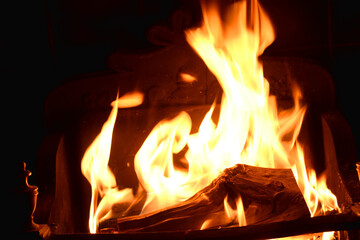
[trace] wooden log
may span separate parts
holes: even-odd
[[[247,223],[248,225],[287,221],[310,216],[307,206],[299,189],[292,173],[290,169],[278,169],[262,168],[240,164],[231,168],[225,169],[213,182],[203,189],[187,200],[176,205],[147,214],[120,218],[117,219],[117,225],[119,232],[142,232],[165,231],[176,231],[195,230],[200,229],[203,223],[208,219],[218,217],[219,213],[224,212],[224,198],[228,195],[229,203],[234,205],[237,198],[241,196],[243,202]],[[226,226],[232,223],[228,222],[219,226]]]

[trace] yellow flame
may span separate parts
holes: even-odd
[[[89,229],[91,233],[95,233],[97,230],[98,221],[108,215],[111,210],[112,204],[121,201],[131,202],[133,199],[132,189],[127,189],[117,190],[115,177],[108,166],[113,130],[118,110],[121,107],[130,107],[134,106],[134,96],[127,94],[120,98],[117,98],[112,104],[113,107],[108,119],[103,125],[100,133],[86,150],[81,163],[81,169],[83,174],[89,182],[91,184],[92,192],[91,202],[89,216]],[[142,98],[137,100],[138,104],[142,99]],[[133,101],[128,102],[129,98]]]
[[[291,168],[307,203],[312,216],[338,208],[336,198],[326,186],[326,179],[322,177],[317,179],[314,171],[306,171],[303,150],[297,140],[300,131],[306,108],[300,104],[301,92],[297,86],[293,87],[294,108],[278,112],[276,97],[269,94],[269,82],[264,78],[262,65],[258,58],[274,40],[274,31],[269,18],[256,1],[252,2],[251,23],[250,25],[245,0],[234,4],[226,9],[226,19],[220,17],[218,6],[214,4],[202,4],[204,24],[199,28],[186,31],[186,38],[192,48],[198,53],[210,70],[217,78],[224,91],[221,101],[219,120],[215,123],[212,118],[214,110],[218,106],[214,103],[203,119],[198,132],[190,134],[192,123],[189,114],[182,112],[172,119],[164,119],[155,126],[135,156],[135,170],[140,183],[148,195],[141,213],[151,212],[184,201],[206,186],[225,169],[239,163],[256,166],[278,168]],[[91,184],[93,193],[90,212],[90,229],[94,233],[98,220],[108,217],[114,195],[119,196],[116,201],[129,201],[133,199],[132,192],[127,189],[117,190],[115,179],[107,165],[110,151],[112,133],[118,106],[134,106],[142,103],[143,96],[139,97],[127,97],[113,102],[113,109],[101,132],[85,153],[82,164],[83,173]],[[204,229],[226,221],[237,219],[239,226],[247,225],[241,197],[236,202],[236,211],[231,208],[227,198],[224,201],[224,213],[220,214],[225,220],[218,220],[216,216],[206,220],[200,229]],[[175,161],[173,156],[187,147],[187,151],[182,158]],[[99,194],[105,206],[97,205]]]
[[[178,153],[186,144],[187,138],[191,129],[191,120],[189,115],[185,112],[181,112],[178,116],[171,120],[163,120],[156,125],[145,141],[135,157],[135,168],[139,181],[148,193],[148,197],[142,213],[155,210],[168,206],[191,197],[193,192],[187,193],[186,176],[186,174],[180,169],[175,169],[173,162],[173,153]],[[150,208],[148,203],[152,203]]]
[[[224,209],[227,216],[227,217],[233,221],[235,221],[240,226],[246,226],[246,221],[244,209],[242,199],[243,198],[239,197],[238,198],[236,202],[236,210],[232,209],[228,201],[228,196],[226,196],[224,200]]]
[[[221,226],[232,225],[236,224],[239,226],[246,226],[246,221],[244,209],[242,201],[242,198],[239,196],[236,200],[235,205],[236,203],[236,209],[232,208],[227,195],[224,199],[223,206],[225,211],[214,214],[203,222],[202,227],[201,225],[200,230]]]
[[[297,182],[306,202],[312,217],[315,216],[324,214],[329,211],[340,211],[337,201],[336,197],[327,186],[326,181],[326,176],[322,175],[317,179],[316,172],[312,169],[306,170],[303,150],[298,143],[296,146],[298,155],[296,161],[296,163],[292,166],[292,170]]]
[[[275,97],[269,95],[269,82],[263,77],[262,65],[257,58],[274,39],[273,29],[269,19],[260,6],[256,5],[257,11],[255,11],[253,29],[248,29],[246,23],[246,2],[238,2],[231,8],[226,24],[220,18],[216,5],[202,5],[204,20],[204,26],[186,32],[187,40],[217,78],[224,91],[221,104],[219,121],[216,125],[212,119],[212,115],[215,108],[215,103],[204,117],[198,132],[190,135],[191,119],[186,113],[180,113],[178,117],[171,120],[164,120],[155,127],[135,157],[135,167],[138,178],[149,194],[143,213],[156,210],[186,199],[210,183],[221,171],[238,163],[242,163],[265,167],[291,167],[288,158],[300,129],[305,110],[298,102],[301,94],[299,90],[294,90],[295,105],[293,109],[282,112],[278,114]],[[188,149],[183,160],[189,168],[186,169],[173,169],[173,153],[182,149],[186,144]],[[293,135],[290,140],[283,141],[284,136]]]

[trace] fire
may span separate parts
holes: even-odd
[[[238,197],[236,204],[236,210],[232,209],[229,203],[228,202],[228,198],[227,196],[224,200],[224,206],[226,214],[229,217],[227,218],[233,219],[237,222],[239,226],[246,226],[246,220],[243,205],[242,198],[240,197]]]
[[[143,209],[143,213],[163,208],[188,198],[194,194],[192,190],[187,188],[191,187],[188,181],[186,172],[180,169],[176,169],[173,163],[173,153],[179,153],[185,145],[191,129],[191,120],[189,115],[182,111],[178,116],[171,120],[163,120],[156,125],[138,152],[135,157],[135,170],[141,184],[149,195]]]
[[[193,76],[193,75],[186,73],[180,73],[180,78],[182,82],[187,83],[191,83],[197,81],[196,77]]]
[[[138,106],[142,104],[144,98],[144,94],[140,92],[136,91],[131,92],[127,93],[120,98],[113,101],[111,104],[112,107],[125,108],[129,108]]]
[[[310,212],[312,217],[325,214],[326,212],[335,211],[340,211],[337,201],[336,197],[327,187],[326,180],[326,176],[322,175],[317,179],[316,172],[312,169],[307,171],[304,162],[304,157],[303,152],[300,146],[298,144],[298,155],[297,164],[292,166],[292,169],[297,182],[300,189],[301,190]]]
[[[238,197],[236,202],[235,209],[233,209],[233,208],[229,202],[228,197],[227,195],[224,199],[224,212],[206,220],[202,225],[200,229],[202,229],[201,230],[219,226],[229,224],[237,224],[240,226],[246,226],[246,220],[241,196]]]
[[[175,118],[161,120],[153,129],[137,153],[134,160],[136,173],[141,187],[148,193],[141,214],[164,208],[187,199],[206,186],[225,169],[239,163],[270,168],[291,168],[307,203],[312,216],[323,214],[330,210],[338,210],[336,198],[327,187],[325,177],[317,179],[314,170],[306,171],[303,151],[297,140],[306,109],[301,103],[301,92],[297,86],[293,86],[294,106],[290,109],[278,111],[275,97],[269,94],[269,82],[264,78],[262,65],[258,58],[275,39],[274,31],[269,18],[257,1],[252,1],[252,11],[248,11],[244,0],[226,8],[226,18],[220,16],[219,6],[214,3],[202,4],[204,22],[202,27],[186,31],[186,38],[191,47],[197,52],[218,80],[224,91],[221,100],[221,106],[213,104],[205,116],[197,133],[191,133],[192,125],[191,117],[185,112],[180,112]],[[143,94],[138,93],[114,101],[112,110],[100,133],[86,151],[82,161],[82,172],[91,184],[92,192],[89,226],[91,232],[96,232],[98,222],[109,217],[112,205],[117,202],[130,204],[134,199],[131,189],[117,189],[115,178],[108,166],[112,134],[118,107],[132,107],[142,103]],[[220,222],[235,222],[240,226],[246,226],[246,216],[240,195],[234,206],[224,198],[224,212],[219,220],[213,218],[205,221],[200,229],[204,229],[214,226]],[[176,165],[173,155],[182,151],[186,146],[188,150]],[[220,106],[220,114],[218,120],[214,121],[213,111]],[[192,76],[182,75],[184,81],[189,82],[197,80]]]
[[[89,217],[89,229],[92,234],[96,232],[99,220],[106,217],[111,211],[112,203],[121,202],[127,202],[131,203],[133,200],[132,189],[125,189],[119,190],[117,187],[115,177],[108,166],[113,130],[117,114],[118,108],[123,107],[131,107],[136,106],[134,103],[141,104],[142,100],[142,94],[135,92],[132,94],[127,94],[120,98],[118,98],[112,103],[113,108],[107,120],[103,125],[101,132],[87,149],[81,162],[81,169],[83,174],[91,184],[92,194]],[[99,202],[99,197],[101,198]]]

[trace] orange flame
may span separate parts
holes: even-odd
[[[326,176],[322,175],[317,179],[316,172],[312,169],[307,171],[305,165],[304,157],[302,148],[298,144],[297,146],[298,159],[296,159],[297,163],[292,166],[292,170],[297,182],[306,202],[312,217],[325,214],[326,212],[333,211],[340,211],[337,201],[336,197],[327,186],[326,181]]]
[[[135,107],[141,105],[144,99],[144,94],[140,92],[136,91],[135,91],[124,94],[122,97],[115,100],[111,103],[112,108],[113,107],[117,106],[119,108],[130,108]]]
[[[182,112],[172,119],[161,120],[153,129],[135,156],[135,170],[140,183],[148,195],[142,210],[142,214],[169,206],[187,199],[206,186],[225,169],[239,163],[256,166],[278,168],[291,168],[307,203],[312,216],[338,209],[336,198],[327,187],[325,178],[316,179],[316,172],[306,170],[303,151],[297,140],[305,113],[306,107],[300,104],[301,92],[297,86],[293,86],[294,108],[278,112],[275,96],[269,95],[269,82],[264,78],[262,65],[258,58],[274,40],[274,30],[267,15],[256,1],[252,1],[251,24],[248,24],[246,1],[234,3],[227,11],[226,19],[220,18],[218,6],[214,4],[202,4],[204,22],[203,27],[186,31],[186,38],[193,49],[197,52],[217,78],[224,91],[221,101],[220,115],[216,125],[212,118],[216,103],[212,105],[203,120],[197,133],[190,134],[192,123],[188,113]],[[123,103],[131,107],[142,102],[138,96],[129,102],[118,99],[113,102],[113,109],[101,132],[87,150],[82,161],[82,170],[92,187],[92,196],[90,214],[90,231],[95,232],[99,220],[108,217],[113,201],[131,202],[134,197],[129,189],[118,190],[112,173],[108,166],[112,134],[118,107]],[[247,224],[241,198],[236,201],[236,210],[232,209],[226,197],[224,201],[224,212],[221,216],[228,222],[237,221],[240,227]],[[184,168],[174,164],[173,155],[183,150],[185,146],[189,147],[184,157],[179,160]],[[205,221],[200,229],[210,228],[220,222],[213,218]],[[99,194],[102,201],[97,205]]]
[[[222,27],[222,22],[215,5],[203,5],[204,25],[200,28],[186,32],[188,42],[194,48],[217,78],[224,90],[218,124],[213,123],[212,114],[215,108],[215,103],[204,118],[197,133],[190,135],[191,125],[191,120],[188,114],[182,111],[175,119],[161,121],[150,134],[135,157],[135,167],[138,178],[148,193],[148,198],[142,213],[156,210],[173,204],[186,199],[209,184],[221,171],[238,163],[267,167],[292,167],[288,160],[301,126],[302,121],[305,111],[305,107],[300,107],[299,101],[301,93],[295,90],[295,108],[278,114],[275,97],[269,95],[269,82],[264,78],[261,64],[257,58],[274,39],[274,34],[270,21],[260,6],[256,5],[259,11],[255,11],[253,29],[248,29],[246,23],[246,7],[245,2],[239,2],[234,5],[226,26]],[[179,152],[186,144],[189,148],[183,160],[189,168],[186,169],[174,169],[172,153]],[[290,141],[283,141],[284,136],[293,135]]]
[[[113,108],[107,120],[104,124],[100,133],[86,150],[81,163],[81,169],[83,174],[87,179],[91,185],[92,190],[92,194],[89,217],[89,229],[91,233],[95,233],[97,230],[98,221],[106,217],[109,213],[113,204],[120,201],[132,203],[134,197],[131,189],[127,189],[117,190],[115,177],[108,166],[113,130],[119,106],[120,107],[131,107],[136,106],[133,100],[140,96],[136,92],[135,95],[126,94],[121,98],[117,98],[112,104]],[[138,105],[142,103],[142,98],[137,101]],[[133,101],[128,102],[129,98]],[[99,195],[101,199],[99,202]]]
[[[159,209],[173,204],[186,199],[192,196],[193,192],[188,190],[187,177],[185,172],[180,169],[174,168],[172,153],[178,153],[185,145],[191,129],[191,120],[189,115],[182,111],[178,116],[171,120],[163,120],[156,125],[138,152],[135,157],[135,167],[136,173],[141,184],[148,193],[148,197],[143,209],[143,213]]]
[[[200,228],[201,230],[224,225],[234,224],[238,224],[238,226],[246,226],[246,222],[244,209],[241,197],[238,197],[235,204],[236,204],[236,209],[233,209],[230,204],[228,198],[228,194],[224,199],[224,212],[222,212],[218,213],[204,221],[201,227]]]
[[[197,81],[197,78],[190,74],[186,73],[180,73],[180,78],[182,82],[187,83],[191,83]]]
[[[232,209],[229,203],[228,202],[228,196],[226,196],[224,200],[224,206],[226,214],[227,215],[229,219],[234,219],[236,223],[237,222],[239,226],[246,226],[246,221],[244,209],[242,199],[241,197],[238,198],[236,204],[236,210]]]

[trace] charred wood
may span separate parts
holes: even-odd
[[[238,197],[242,197],[246,219],[248,225],[269,223],[293,220],[310,216],[307,206],[298,187],[291,170],[287,169],[275,169],[255,167],[241,164],[239,164],[231,168],[226,169],[210,184],[206,187],[187,200],[176,205],[147,214],[141,215],[118,218],[116,221],[119,232],[141,232],[198,230],[207,219],[216,218],[224,211],[224,198],[228,195],[229,205],[234,205]],[[223,221],[219,226],[225,227],[234,224],[230,221],[225,223]],[[108,223],[114,223],[114,220],[109,220]]]

